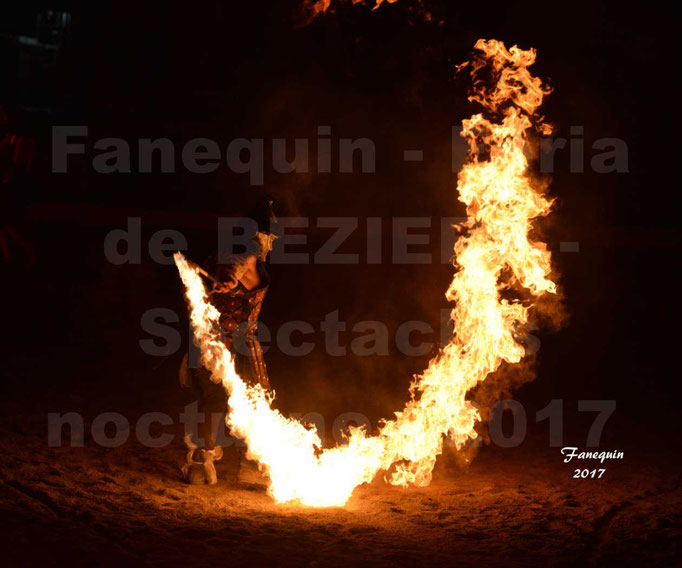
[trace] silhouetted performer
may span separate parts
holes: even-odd
[[[243,254],[218,253],[210,257],[203,265],[204,270],[213,276],[213,288],[209,294],[209,300],[220,312],[220,323],[224,343],[234,356],[236,371],[242,379],[251,384],[258,384],[269,390],[270,385],[261,347],[256,335],[259,314],[271,280],[264,266],[275,237],[272,226],[277,222],[272,209],[272,202],[268,201],[252,215],[258,227],[249,247]],[[199,426],[199,434],[204,447],[199,447],[186,438],[188,448],[187,463],[182,469],[186,480],[190,483],[216,483],[217,479],[213,462],[222,458],[222,448],[216,445],[218,428],[223,428],[227,407],[227,394],[222,384],[213,382],[209,371],[202,367],[194,369],[189,367],[187,354],[180,367],[180,381],[183,386],[198,395],[198,411],[204,415],[204,420]]]

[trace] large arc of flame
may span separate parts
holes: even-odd
[[[548,90],[528,69],[535,61],[535,50],[508,49],[498,40],[479,40],[475,46],[477,55],[468,64],[474,83],[470,99],[481,104],[486,112],[463,121],[463,134],[470,146],[467,162],[458,174],[459,199],[466,205],[468,219],[460,227],[463,233],[455,245],[456,273],[445,295],[454,305],[451,316],[455,329],[453,337],[410,387],[411,399],[393,419],[384,422],[374,437],[359,427],[350,430],[346,444],[324,450],[315,428],[287,418],[271,406],[273,395],[256,386],[247,385],[236,373],[230,352],[220,340],[218,311],[209,303],[201,277],[179,252],[174,258],[186,290],[195,340],[201,348],[202,361],[216,382],[222,382],[229,395],[227,422],[232,434],[246,441],[249,456],[270,479],[269,492],[277,502],[296,502],[310,506],[336,506],[345,504],[357,486],[372,480],[379,471],[388,471],[387,481],[398,486],[427,485],[446,435],[459,447],[477,436],[474,427],[480,415],[466,398],[467,392],[495,371],[503,361],[516,364],[525,354],[524,347],[516,340],[519,327],[526,323],[532,304],[504,299],[500,292],[511,286],[523,286],[533,298],[556,291],[555,283],[549,278],[551,257],[546,245],[529,239],[532,220],[548,213],[552,204],[530,174],[526,152],[533,127],[548,130],[536,112]],[[482,70],[489,74],[484,82]]]

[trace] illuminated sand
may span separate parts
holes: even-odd
[[[510,450],[487,448],[467,471],[436,471],[430,487],[403,489],[378,481],[358,488],[345,506],[322,509],[277,504],[262,490],[252,490],[235,484],[238,457],[232,449],[218,465],[220,484],[216,487],[187,486],[180,478],[176,457],[182,454],[181,439],[167,448],[150,450],[132,442],[112,451],[89,444],[84,448],[46,448],[42,432],[30,433],[4,437],[0,443],[5,460],[0,464],[2,521],[6,566],[52,565],[55,559],[74,559],[74,566],[162,565],[167,566],[221,564],[227,557],[232,566],[276,565],[281,566],[504,566],[609,565],[610,560],[627,559],[623,565],[650,565],[655,557],[672,566],[682,495],[674,465],[661,470],[626,447],[631,459],[610,466],[608,479],[602,484],[573,480],[565,465],[559,462],[542,437],[536,446],[526,444]]]

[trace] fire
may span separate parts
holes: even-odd
[[[480,415],[466,398],[467,392],[495,371],[503,361],[516,364],[524,355],[524,348],[517,340],[520,327],[527,322],[531,304],[502,298],[502,290],[523,286],[534,297],[556,292],[556,284],[549,278],[551,257],[545,244],[529,240],[532,220],[548,213],[552,204],[530,174],[528,161],[529,137],[533,127],[548,131],[536,111],[549,90],[527,71],[537,56],[534,50],[508,49],[498,40],[478,40],[474,60],[460,67],[470,67],[474,85],[470,99],[481,104],[492,120],[479,113],[463,121],[463,134],[470,146],[467,162],[458,175],[459,198],[466,206],[468,220],[460,225],[462,233],[455,246],[457,271],[445,295],[454,305],[451,316],[456,330],[451,340],[410,387],[411,400],[393,419],[383,422],[377,435],[371,436],[361,428],[350,429],[346,444],[324,450],[316,429],[284,416],[271,406],[274,395],[242,381],[235,371],[230,353],[220,340],[217,311],[208,301],[201,277],[179,252],[174,256],[190,304],[190,316],[205,367],[212,371],[213,381],[221,381],[229,394],[228,425],[234,435],[246,440],[248,455],[270,479],[269,492],[277,502],[296,502],[311,506],[339,506],[346,503],[356,486],[371,481],[379,471],[387,472],[386,481],[398,486],[427,485],[446,435],[459,447],[477,436],[474,427]],[[481,78],[485,70],[487,82]]]
[[[304,4],[304,8],[309,12],[311,20],[318,16],[318,15],[326,13],[331,7],[332,0],[307,0]],[[385,2],[391,4],[397,2],[397,0],[376,0],[372,10],[376,10]],[[365,4],[365,0],[351,0],[353,5],[360,4]]]

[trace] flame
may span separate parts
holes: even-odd
[[[332,0],[306,0],[303,5],[304,9],[309,13],[309,21],[322,14],[325,14],[331,7]],[[391,4],[397,2],[397,0],[376,0],[372,10],[376,10],[385,2]],[[361,4],[365,5],[365,0],[351,0],[353,5]]]
[[[377,10],[384,2],[386,2],[390,4],[397,2],[397,0],[376,0],[375,5],[373,8],[373,10]],[[355,0],[354,0],[354,4],[355,2]]]
[[[503,298],[501,291],[519,286],[527,289],[532,297],[556,293],[556,284],[549,278],[551,257],[545,244],[528,239],[533,219],[547,214],[552,206],[530,174],[526,155],[532,126],[547,131],[536,111],[549,90],[527,70],[535,61],[535,50],[508,49],[497,40],[479,40],[476,44],[477,55],[468,63],[474,83],[470,99],[482,105],[491,119],[479,113],[463,121],[463,135],[470,145],[468,160],[458,175],[459,198],[466,206],[468,220],[460,225],[462,233],[455,246],[457,271],[445,295],[454,305],[451,316],[456,334],[411,385],[409,402],[393,419],[383,422],[377,435],[371,436],[361,428],[351,428],[345,444],[324,450],[316,429],[285,417],[271,406],[274,395],[242,381],[235,371],[232,356],[220,339],[217,311],[208,301],[201,277],[179,252],[174,257],[186,290],[195,337],[202,352],[202,360],[216,382],[222,382],[229,395],[227,422],[232,434],[245,440],[249,456],[270,479],[269,492],[277,502],[296,502],[311,506],[338,506],[346,503],[356,486],[371,481],[379,471],[388,471],[387,481],[398,486],[428,485],[437,456],[442,453],[444,437],[449,436],[458,448],[477,436],[474,427],[480,415],[466,398],[467,392],[495,371],[503,361],[516,364],[524,355],[524,348],[517,340],[519,327],[526,323],[531,305]],[[488,82],[480,77],[487,72]]]
[[[326,13],[330,7],[331,3],[331,0],[310,0],[305,3],[305,7],[309,10],[311,18],[312,19],[318,16],[318,15]]]

